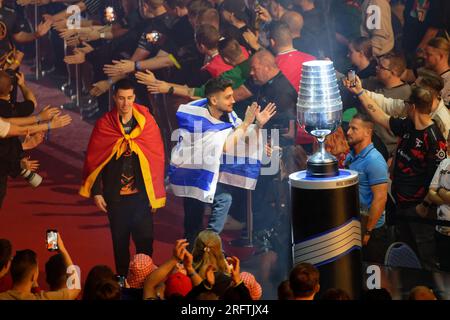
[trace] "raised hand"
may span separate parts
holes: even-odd
[[[244,123],[246,123],[248,125],[252,124],[254,121],[256,117],[256,115],[260,108],[256,102],[254,102],[249,106],[248,106],[245,114]]]
[[[252,31],[248,30],[243,33],[243,36],[245,40],[254,50],[258,50],[260,47],[260,45],[258,41],[258,38]]]
[[[17,85],[19,86],[23,86],[25,83],[25,77],[23,73],[19,72],[16,73],[17,81]]]
[[[67,114],[66,115],[58,116],[53,117],[53,118],[50,123],[50,128],[53,129],[61,128],[66,126],[70,124],[72,120],[71,116]]]
[[[240,260],[235,256],[231,256],[233,257],[227,257],[227,261],[230,266],[231,273],[233,281],[235,284],[239,283],[241,279],[240,274]]]
[[[259,7],[256,10],[256,14],[259,20],[265,22],[269,22],[273,19],[272,18],[268,10],[265,8],[261,6],[257,6]]]
[[[270,103],[263,109],[265,110],[261,111],[259,106],[256,115],[257,124],[259,128],[262,128],[276,113],[276,107],[274,103]]]
[[[146,70],[145,72],[140,71],[135,73],[135,77],[139,80],[137,82],[144,85],[149,85],[158,80],[156,78],[154,75],[150,70]]]
[[[73,55],[65,56],[64,58],[64,62],[68,64],[83,64],[85,61],[85,53],[80,50],[81,49],[76,48],[74,49],[74,53]]]
[[[168,93],[170,86],[167,82],[158,80],[155,80],[155,81],[147,85],[147,91],[153,94],[158,94],[162,93],[163,94]]]
[[[358,94],[363,90],[362,83],[359,77],[357,76],[355,76],[355,86],[351,86],[351,85],[350,81],[346,78],[343,79],[343,83],[346,88],[352,93],[354,94]]]
[[[34,4],[33,0],[17,0],[16,3],[21,6],[26,6],[32,4]]]
[[[185,255],[186,249],[186,248],[189,244],[186,239],[180,239],[176,241],[175,246],[173,250],[173,257],[178,261],[183,261]]]
[[[30,157],[26,157],[21,159],[20,164],[21,168],[24,169],[34,172],[35,171],[39,168],[39,161],[37,160],[30,160]]]
[[[210,287],[213,287],[215,283],[215,277],[214,273],[216,270],[216,268],[212,265],[208,265],[208,266],[205,271],[205,279],[208,283]]]
[[[194,271],[193,264],[193,257],[191,253],[185,249],[183,261],[184,268],[186,269],[188,273],[190,273]]]
[[[76,48],[75,50],[78,51],[83,52],[85,54],[89,53],[93,51],[94,51],[94,49],[90,44],[85,41],[82,41],[82,43],[83,47]]]
[[[31,134],[26,135],[26,136],[23,142],[22,141],[22,146],[23,150],[28,150],[32,149],[36,147],[43,142],[44,136],[45,136],[44,132],[38,132],[34,134],[29,135]]]
[[[78,37],[78,31],[75,29],[64,29],[59,32],[59,35],[62,39],[67,40],[69,39]]]
[[[44,20],[46,21],[41,22],[38,26],[36,31],[39,37],[41,37],[48,33],[52,26],[52,22],[48,20]]]
[[[123,75],[134,71],[135,69],[135,64],[133,61],[129,60],[121,60],[119,61],[113,60],[113,65],[105,65],[103,69],[106,75],[110,77],[114,77]]]
[[[110,84],[107,80],[103,80],[94,84],[90,91],[90,94],[93,96],[99,96],[108,91],[111,85]]]
[[[39,114],[40,118],[44,121],[48,121],[52,119],[53,119],[53,117],[60,115],[61,111],[61,110],[55,107],[50,107],[50,105],[47,105],[47,106],[43,108],[41,112],[39,112]]]

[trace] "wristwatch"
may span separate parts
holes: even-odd
[[[365,235],[371,236],[371,234],[373,230],[366,230],[365,233]]]
[[[170,95],[174,93],[174,88],[175,87],[171,86],[168,91],[169,96]]]

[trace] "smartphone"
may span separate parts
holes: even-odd
[[[107,22],[110,23],[114,22],[116,18],[115,15],[114,7],[109,6],[105,8],[104,13],[104,17]]]
[[[58,234],[57,230],[53,229],[49,229],[48,231],[47,229],[46,236],[47,250],[51,251],[55,251],[59,250],[58,243]]]
[[[146,38],[147,42],[151,43],[155,43],[158,42],[161,37],[161,33],[160,33],[156,31],[152,31],[152,32],[146,34]]]
[[[348,74],[347,77],[351,87],[355,87],[356,85],[356,72],[354,70],[350,70],[349,72],[348,70]]]
[[[125,276],[121,275],[116,275],[117,280],[119,284],[120,288],[124,288],[125,286]]]

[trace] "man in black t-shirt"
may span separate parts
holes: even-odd
[[[3,200],[6,195],[8,176],[13,177],[18,177],[22,170],[27,168],[29,162],[24,156],[24,149],[34,147],[34,145],[28,146],[20,141],[18,137],[4,138],[0,140],[0,209]],[[0,71],[0,118],[28,117],[33,113],[36,103],[35,97],[30,89],[25,85],[24,76],[21,72],[17,74],[18,80],[18,84],[25,101],[13,103],[10,102],[10,90],[12,83],[9,75],[4,71]],[[53,110],[46,108],[36,117],[42,121],[46,120]]]
[[[392,184],[392,193],[396,202],[398,219],[396,227],[399,241],[405,242],[415,250],[424,268],[431,270],[435,268],[435,259],[434,226],[410,222],[403,217],[418,217],[415,208],[427,195],[428,187],[439,164],[446,156],[446,141],[436,124],[432,120],[430,116],[433,98],[429,90],[416,86],[412,87],[412,93],[408,101],[404,101],[407,107],[408,119],[396,119],[389,116],[364,92],[358,77],[356,87],[351,88],[348,80],[343,80],[346,87],[358,96],[362,104],[376,123],[391,131],[400,138],[395,156]]]
[[[239,101],[253,96],[259,105],[265,105],[270,102],[277,104],[277,113],[267,125],[267,129],[280,129],[280,146],[292,145],[294,141],[295,133],[296,110],[297,94],[290,82],[286,78],[279,69],[276,64],[275,57],[268,51],[264,50],[256,53],[251,59],[251,66],[250,74],[251,78],[246,81],[244,85],[235,90],[235,99]]]
[[[269,134],[275,128],[279,133],[279,141],[273,141],[272,147],[279,143],[285,154],[294,154],[294,148],[296,112],[297,92],[276,65],[275,57],[268,51],[262,50],[252,56],[250,66],[250,73],[251,79],[247,80],[242,86],[235,90],[235,96],[237,100],[250,97],[262,106],[273,103],[277,106],[277,113],[266,125]],[[273,243],[280,244],[272,248],[277,252],[279,270],[290,269],[282,261],[289,261],[289,230],[290,226],[287,215],[283,214],[283,209],[275,205],[282,203],[286,190],[283,186],[283,181],[275,182],[280,173],[260,175],[252,197],[255,233],[263,233],[267,230],[274,229],[276,234],[272,238]]]
[[[97,122],[90,139],[85,164],[85,174],[80,194],[84,196],[93,196],[97,207],[108,214],[111,231],[116,269],[117,273],[126,276],[128,271],[130,255],[129,249],[130,235],[133,239],[136,249],[136,253],[143,253],[151,257],[153,250],[153,216],[151,212],[163,206],[165,202],[165,196],[163,180],[164,164],[164,150],[159,129],[154,119],[145,107],[134,103],[135,99],[133,84],[128,79],[121,79],[115,86],[113,98],[115,103],[114,109],[106,114]],[[121,147],[113,148],[114,144]],[[111,151],[115,154],[110,158]]]

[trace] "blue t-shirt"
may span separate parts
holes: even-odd
[[[345,163],[346,167],[359,173],[359,189],[360,205],[370,209],[373,199],[373,194],[370,186],[388,182],[388,169],[387,164],[382,155],[375,148],[372,143],[371,143],[357,155],[352,151],[348,154]],[[384,211],[374,228],[378,228],[384,225],[385,221],[385,215]]]

